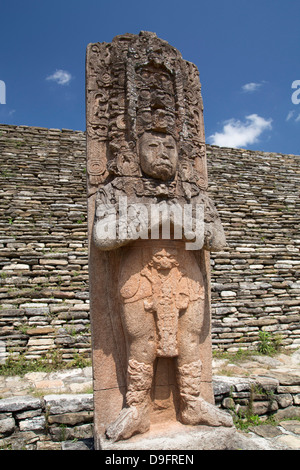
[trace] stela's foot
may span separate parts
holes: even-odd
[[[185,404],[181,412],[181,419],[180,419],[183,424],[198,425],[218,426],[222,426],[229,427],[233,426],[233,422],[232,418],[230,414],[226,412],[221,410],[214,405],[207,402],[203,399],[199,397],[197,397]]]
[[[106,430],[106,434],[107,438],[113,441],[117,441],[123,439],[128,439],[133,435],[139,433],[143,433],[150,429],[150,425],[149,412],[147,407],[142,407],[130,406],[122,409],[116,421],[109,425]]]

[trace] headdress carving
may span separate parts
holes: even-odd
[[[89,151],[88,171],[89,175],[89,183],[97,189],[98,185],[106,181],[110,174],[117,175],[141,177],[136,146],[138,138],[145,132],[157,132],[171,135],[177,142],[179,161],[179,178],[183,181],[196,184],[199,189],[206,189],[206,164],[202,98],[198,71],[195,65],[182,59],[181,54],[166,42],[160,39],[153,33],[141,32],[138,36],[130,34],[115,37],[111,43],[89,44],[87,56],[89,75],[87,79],[87,127]],[[94,102],[94,107],[88,104]]]

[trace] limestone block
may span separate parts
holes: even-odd
[[[0,400],[0,412],[17,412],[30,409],[37,409],[42,407],[42,404],[41,399],[28,396],[18,396],[16,397],[6,398]]]
[[[293,396],[293,399],[294,405],[300,405],[300,394],[297,394]]]
[[[300,416],[300,407],[294,406],[290,406],[288,407],[283,409],[279,409],[275,414],[275,418],[278,420],[288,419],[293,418],[299,418]]]
[[[60,395],[44,395],[45,406],[48,411],[49,409],[49,414],[53,415],[65,413],[69,413],[83,411],[93,411],[93,394],[62,394]]]
[[[39,346],[48,347],[54,344],[54,339],[50,338],[40,338],[36,339],[30,338],[27,344],[29,346],[27,347]]]
[[[41,431],[45,429],[46,425],[46,421],[45,416],[39,416],[31,418],[25,419],[24,419],[19,422],[19,425],[20,431]]]
[[[286,408],[289,406],[293,405],[293,396],[290,394],[281,394],[276,396],[276,399],[278,403],[280,408]],[[296,403],[295,402],[295,398],[294,400],[294,404],[298,404]]]
[[[11,414],[4,413],[2,414],[4,415],[0,414],[0,435],[4,436],[7,435],[11,434],[14,431],[15,427],[15,420]]]
[[[221,296],[225,298],[232,297],[236,297],[237,293],[236,295],[236,292],[232,291],[222,291],[221,294]]]
[[[61,427],[50,426],[49,431],[51,436],[54,441],[63,441],[79,439],[89,439],[93,437],[93,424],[82,424],[82,425],[71,427],[59,426]]]
[[[300,437],[298,437],[291,435],[283,435],[277,438],[277,442],[278,442],[286,446],[291,449],[298,450],[300,449]]]
[[[66,413],[55,415],[49,415],[48,420],[49,424],[55,424],[53,423],[69,425],[73,426],[85,423],[89,423],[93,421],[93,412],[91,411],[82,411],[78,412],[70,413]]]
[[[254,415],[264,415],[268,413],[268,412],[275,411],[279,408],[278,407],[277,401],[271,401],[273,402],[267,401],[259,401],[257,402],[253,402],[252,406],[252,410]]]

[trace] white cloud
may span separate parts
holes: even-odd
[[[293,110],[289,112],[286,118],[286,121],[289,121],[293,116],[295,112],[294,110]]]
[[[295,110],[292,110],[291,112],[290,110],[286,118],[286,121],[290,121],[292,118],[294,122],[299,122],[300,120],[300,114],[296,115],[295,114]]]
[[[70,80],[72,79],[72,75],[67,71],[63,70],[59,69],[61,70],[56,70],[53,74],[45,78],[48,80],[54,81],[60,85],[64,85],[69,84]]]
[[[251,82],[242,86],[242,90],[245,92],[253,92],[255,91],[262,86],[262,83]]]
[[[272,119],[265,119],[255,114],[245,116],[245,122],[241,122],[240,120],[232,119],[224,122],[223,127],[223,132],[212,134],[208,139],[211,144],[223,147],[232,147],[234,148],[243,147],[257,142],[263,131],[272,129]]]

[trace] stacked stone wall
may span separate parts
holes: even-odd
[[[93,448],[93,393],[61,394],[56,393],[34,397],[30,395],[12,396],[0,399],[0,449],[25,450],[87,450]],[[270,417],[284,426],[288,419],[297,419],[300,415],[299,377],[283,374],[279,379],[272,377],[259,377],[255,378],[214,376],[213,384],[215,401],[216,405],[232,414],[235,420],[245,421],[246,416],[258,419],[263,422]],[[282,434],[274,425],[273,430],[275,436]],[[299,444],[296,440],[298,449]]]
[[[80,131],[49,129],[33,127],[0,125],[0,211],[0,361],[4,363],[9,353],[23,353],[32,359],[58,351],[65,360],[90,356],[90,338],[86,210],[85,133]],[[207,146],[210,194],[215,201],[224,225],[229,246],[226,251],[212,254],[212,291],[213,345],[214,349],[235,350],[241,348],[255,348],[262,329],[274,335],[280,335],[282,343],[292,349],[300,346],[300,289],[299,268],[300,264],[299,203],[299,156],[266,153]]]
[[[272,338],[278,337],[282,343],[288,347],[299,347],[300,341],[300,229],[300,201],[299,197],[300,169],[300,156],[256,152],[245,150],[212,147],[207,147],[210,188],[210,193],[215,201],[225,229],[229,248],[224,252],[212,255],[212,288],[213,344],[224,349],[255,348],[259,339],[258,334],[262,330],[269,332]]]
[[[85,133],[74,131],[26,127],[0,126],[1,184],[0,257],[0,297],[1,301],[0,318],[2,353],[2,362],[9,352],[26,352],[27,358],[36,358],[58,349],[64,359],[73,359],[75,354],[90,355],[90,340],[87,245],[85,153]]]

